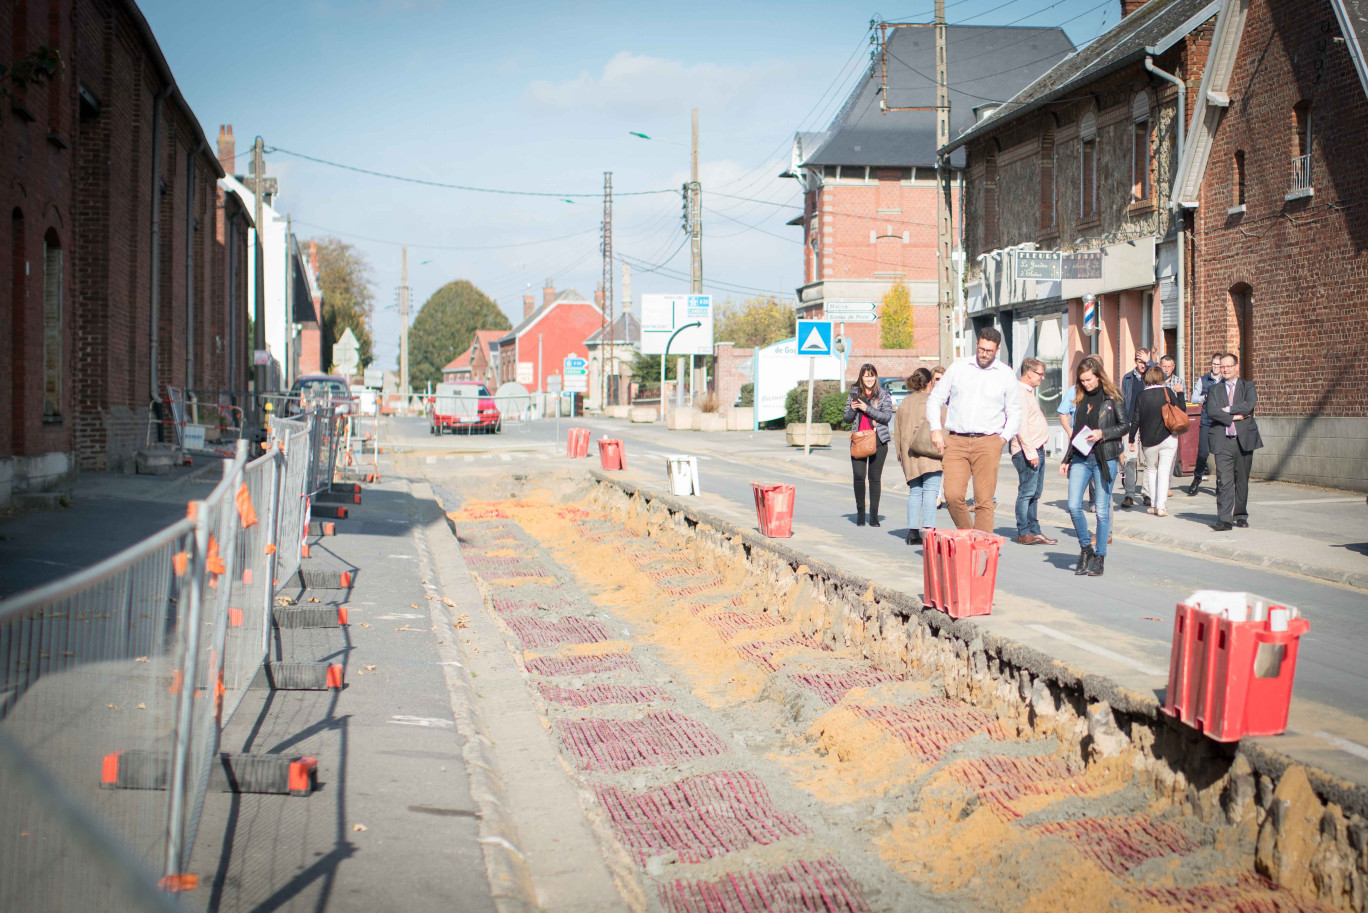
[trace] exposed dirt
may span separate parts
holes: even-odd
[[[1237,910],[1246,913],[1321,909],[1253,874],[1253,828],[1208,828],[1143,788],[1125,760],[1082,758],[1054,738],[1038,738],[1024,722],[949,699],[936,681],[900,681],[845,645],[810,592],[767,577],[632,509],[611,514],[568,486],[566,492],[521,492],[505,500],[466,501],[448,514],[492,615],[500,621],[573,771],[629,903],[656,911],[918,910],[1077,911]],[[1291,779],[1283,780],[1290,815],[1312,810]],[[517,558],[517,575],[483,561]],[[1278,865],[1304,864],[1284,847]]]

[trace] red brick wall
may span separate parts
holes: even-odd
[[[562,373],[562,360],[572,354],[587,358],[584,340],[602,327],[602,313],[591,305],[561,302],[525,330],[520,338],[518,360],[533,363],[534,378],[530,390],[544,390],[544,376]],[[541,336],[541,374],[538,373],[538,340]]]
[[[1231,102],[1217,131],[1196,217],[1193,257],[1195,269],[1190,332],[1195,363],[1204,368],[1211,351],[1240,351],[1241,340],[1230,302],[1230,290],[1243,282],[1251,288],[1254,306],[1252,379],[1258,383],[1261,415],[1368,417],[1368,364],[1361,349],[1368,336],[1368,215],[1368,158],[1362,145],[1368,133],[1368,103],[1343,42],[1328,1],[1252,0],[1231,82]],[[1293,105],[1308,100],[1312,107],[1312,198],[1287,202],[1295,144]],[[1245,152],[1246,213],[1232,216],[1231,168],[1236,150]]]
[[[0,123],[0,167],[12,180],[0,184],[7,210],[23,212],[23,241],[16,247],[11,219],[0,220],[0,242],[9,256],[0,257],[0,288],[19,293],[0,316],[0,370],[9,378],[7,396],[0,396],[0,458],[74,451],[82,469],[112,468],[142,442],[152,385],[150,349],[151,171],[153,96],[164,87],[150,50],[120,5],[88,0],[30,0],[20,8],[22,33],[16,35],[11,6],[0,17],[0,61],[44,43],[58,48],[63,60],[62,76],[49,87],[27,90],[23,103],[37,119],[8,115]],[[240,277],[241,293],[230,306],[223,245],[217,230],[217,167],[211,150],[199,149],[200,133],[181,104],[170,98],[163,106],[161,224],[159,385],[221,388],[230,376],[226,362],[230,307],[245,309],[245,270]],[[64,251],[62,415],[43,420],[42,411],[42,245],[45,234],[55,238]],[[195,156],[193,207],[187,214],[187,156]],[[98,101],[98,111],[81,106],[77,86],[84,86]],[[242,344],[232,350],[244,365],[249,353]],[[245,315],[234,324],[245,339]],[[191,250],[192,296],[186,269]],[[192,350],[194,377],[187,374]]]

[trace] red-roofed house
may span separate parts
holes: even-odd
[[[517,381],[532,391],[545,392],[545,377],[562,372],[563,359],[572,355],[587,358],[587,349],[584,342],[589,335],[602,328],[603,316],[598,306],[573,289],[557,292],[548,280],[540,307],[533,310],[534,297],[528,294],[524,300],[524,319],[512,330],[498,339],[499,355],[498,384]],[[519,364],[523,366],[523,380],[519,380]]]

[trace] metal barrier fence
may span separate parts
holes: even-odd
[[[0,910],[176,910],[169,893],[191,886],[183,877],[195,840],[204,800],[220,756],[220,733],[267,659],[274,594],[297,570],[308,521],[310,486],[329,486],[343,418],[322,410],[298,419],[275,419],[267,453],[248,463],[246,442],[241,441],[210,496],[190,504],[187,518],[93,567],[0,603]]]

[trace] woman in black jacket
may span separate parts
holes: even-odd
[[[1108,378],[1101,362],[1096,356],[1088,356],[1079,363],[1075,373],[1076,390],[1073,438],[1060,465],[1060,473],[1069,479],[1069,510],[1081,548],[1075,575],[1102,576],[1110,534],[1110,518],[1112,507],[1112,487],[1117,471],[1117,462],[1123,446],[1123,439],[1132,431],[1122,396]],[[1095,485],[1097,526],[1095,544],[1090,536],[1083,500],[1090,481]]]
[[[857,514],[856,524],[860,526],[866,525],[865,501],[865,486],[867,478],[869,494],[869,526],[880,527],[878,511],[881,492],[881,478],[891,436],[889,425],[893,420],[894,410],[891,395],[879,382],[877,371],[871,363],[861,365],[859,380],[851,389],[843,417],[844,422],[853,426],[853,431],[875,430],[877,446],[873,456],[859,459],[852,456],[853,481]]]
[[[1147,474],[1147,486],[1152,498],[1152,505],[1147,512],[1162,517],[1166,516],[1166,506],[1169,492],[1172,466],[1178,451],[1178,439],[1168,428],[1164,420],[1163,408],[1167,403],[1186,413],[1186,403],[1180,387],[1176,391],[1165,384],[1163,372],[1157,365],[1148,369],[1143,376],[1145,387],[1136,398],[1136,408],[1130,436],[1130,447],[1134,450],[1137,433],[1143,453]]]

